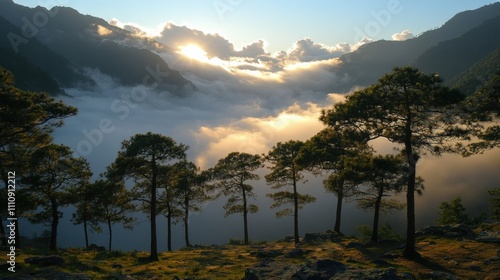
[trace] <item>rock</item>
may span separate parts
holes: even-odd
[[[480,242],[493,243],[500,243],[500,232],[496,231],[481,231],[476,238],[476,241]]]
[[[285,258],[299,258],[304,256],[305,254],[305,253],[302,249],[298,248],[296,249],[295,249],[291,251],[285,255]]]
[[[491,257],[487,259],[484,262],[485,265],[500,263],[500,257]]]
[[[254,255],[258,258],[274,258],[279,256],[282,255],[282,251],[280,250],[258,250]]]
[[[324,259],[325,260],[319,260],[315,262],[306,265],[300,268],[297,272],[293,274],[291,280],[324,279],[329,279],[337,274],[345,272],[347,268],[345,265],[337,261]]]
[[[383,254],[383,258],[386,259],[395,259],[399,258],[400,255],[396,253],[387,252]]]
[[[457,224],[455,225],[429,226],[422,229],[416,232],[416,237],[427,236],[432,236],[452,238],[471,238],[471,239],[475,238],[475,234],[469,226],[461,224]]]
[[[387,262],[387,261],[379,259],[377,259],[372,261],[371,262],[371,263],[377,265],[377,266],[381,266],[383,267],[391,265]]]
[[[243,280],[253,280],[282,279],[291,279],[292,275],[299,269],[299,266],[294,264],[269,260],[266,260],[252,267],[245,270],[245,275]]]
[[[99,246],[95,244],[90,244],[87,248],[87,250],[92,251],[102,252],[106,251],[106,248],[103,246]]]
[[[62,257],[55,255],[51,256],[37,257],[33,257],[25,259],[25,263],[32,265],[49,266],[61,266],[65,261]]]
[[[112,266],[112,268],[122,269],[123,267],[123,265],[118,263],[113,263]]]
[[[406,279],[411,280],[415,279],[414,275],[410,273],[398,273],[396,269],[392,267],[375,269],[351,269],[339,262],[332,260],[325,259],[307,263],[302,266],[278,261],[266,260],[251,268],[246,268],[244,280],[266,280],[270,279],[277,280],[310,280],[333,279],[366,279],[371,280],[390,279]],[[449,279],[447,278],[431,278],[434,279]]]
[[[364,245],[362,243],[356,242],[352,241],[354,242],[350,242],[344,247],[347,249],[352,248],[361,249],[359,248],[364,248]]]
[[[286,236],[283,240],[285,242],[294,242],[295,240],[294,236],[292,235],[288,235],[290,236]]]
[[[477,272],[482,271],[481,267],[476,265],[472,265],[471,267],[470,265],[470,269],[473,271],[479,271]]]
[[[431,271],[433,272],[429,272],[419,273],[420,278],[422,279],[426,279],[445,280],[455,280],[459,279],[454,275],[446,272],[435,271]]]
[[[410,279],[412,280],[416,278],[411,273],[406,273],[398,274],[396,268],[390,267],[385,269],[361,269],[349,270],[335,277],[335,279],[343,280],[360,279],[378,280],[385,279],[391,280]]]
[[[342,234],[332,231],[328,231],[320,233],[306,233],[302,241],[300,242],[303,244],[320,244],[329,241],[331,242],[340,241],[343,235]]]

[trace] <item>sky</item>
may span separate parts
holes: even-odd
[[[32,7],[39,5],[49,8],[55,5],[72,7],[82,13],[99,17],[107,21],[113,19],[138,26],[152,34],[159,33],[168,22],[213,34],[217,33],[231,41],[237,49],[258,40],[265,40],[269,52],[286,51],[298,40],[309,38],[316,42],[331,46],[341,43],[356,44],[359,40],[360,32],[374,40],[385,39],[390,40],[393,34],[409,30],[416,35],[433,28],[441,26],[444,22],[460,11],[475,9],[496,1],[486,0],[472,1],[468,0],[444,1],[388,0],[380,1],[358,0],[315,1],[279,0],[268,1],[260,0],[170,0],[166,1],[158,0],[139,1],[129,0],[114,2],[93,0],[86,1],[66,0],[15,0],[16,3]],[[381,29],[377,30],[377,23]]]
[[[266,153],[278,142],[308,139],[325,127],[318,119],[322,111],[343,100],[345,95],[330,91],[332,83],[343,81],[334,72],[339,56],[373,40],[405,40],[443,24],[459,11],[478,8],[493,1],[415,1],[406,0],[362,1],[253,1],[249,0],[117,1],[111,6],[111,1],[15,0],[16,3],[33,7],[39,5],[50,8],[54,4],[73,7],[81,13],[99,17],[115,25],[132,31],[141,36],[149,36],[170,47],[173,52],[158,53],[168,64],[196,86],[196,90],[186,92],[181,96],[175,92],[146,89],[142,86],[126,87],[95,69],[85,69],[97,83],[96,89],[65,88],[70,97],[61,97],[65,103],[78,107],[78,115],[65,120],[65,125],[54,132],[55,141],[70,146],[76,154],[89,160],[96,179],[115,158],[122,141],[138,133],[154,132],[172,137],[175,141],[188,145],[187,157],[203,169],[211,167],[221,158],[234,151],[256,154]],[[417,228],[434,223],[440,203],[461,195],[465,206],[473,216],[486,210],[486,189],[500,185],[500,150],[496,149],[465,159],[454,154],[436,158],[424,156],[419,162],[417,174],[424,178],[426,188],[423,196],[417,196]],[[242,218],[236,214],[225,219],[223,210],[224,198],[206,204],[202,213],[194,213],[190,219],[192,243],[207,244],[228,242],[230,238],[242,238]],[[250,238],[254,240],[275,240],[291,234],[293,230],[291,218],[275,219],[272,201],[265,195],[272,190],[263,180],[253,182],[260,211],[249,216]],[[318,201],[301,209],[300,233],[324,231],[333,227],[335,196],[324,191],[321,177],[308,176],[308,182],[299,186],[300,191],[317,197]],[[116,225],[115,248],[126,250],[148,250],[148,224],[144,216],[140,216],[138,224],[131,233]],[[356,226],[371,223],[372,214],[361,211],[352,201],[345,204],[342,231],[353,235]],[[59,231],[61,247],[83,244],[83,232],[70,223],[71,212],[66,212]],[[404,211],[382,216],[382,223],[387,222],[402,233],[404,229]],[[165,250],[165,218],[159,217],[159,250]],[[380,153],[393,153],[393,145],[380,141],[373,143]],[[182,247],[182,228],[180,224],[174,229],[174,248]],[[91,242],[105,245],[107,236],[92,234]],[[27,233],[40,232],[43,227],[24,226]],[[101,27],[96,30],[99,36],[107,36],[111,31]],[[103,119],[113,128],[105,131],[99,130]],[[90,151],[81,150],[82,143],[92,143]],[[133,99],[133,92],[145,93],[140,99]],[[262,179],[268,170],[262,169],[258,171]],[[127,112],[114,110],[117,104]],[[130,242],[131,238],[145,242]]]

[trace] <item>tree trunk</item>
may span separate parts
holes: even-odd
[[[88,235],[87,222],[86,218],[84,218],[83,223],[84,228],[85,244],[86,248],[90,247],[89,246],[88,241]]]
[[[343,193],[343,182],[341,187],[340,185],[339,191],[337,193],[337,198],[336,217],[335,221],[334,230],[335,232],[340,233],[341,217],[342,211]]]
[[[191,247],[189,239],[189,200],[187,195],[186,194],[185,201],[185,212],[184,223],[185,235],[185,239],[186,247]]]
[[[150,254],[149,259],[152,261],[157,261],[159,260],[158,256],[157,245],[156,222],[156,203],[157,205],[156,197],[157,175],[156,157],[153,154],[152,161],[152,180],[150,192],[151,194],[150,217],[151,221],[150,232],[151,236],[150,245]]]
[[[292,176],[294,177],[293,179],[294,199],[294,243],[297,244],[299,243],[299,236],[298,217],[298,209],[299,211],[298,202],[298,196],[296,183],[295,178],[295,174]]]
[[[383,189],[384,188],[380,187],[376,198],[374,210],[374,217],[372,230],[372,234],[370,239],[370,243],[374,243],[378,242],[378,230],[380,211],[380,207],[382,199],[383,193]]]
[[[247,218],[248,211],[247,210],[247,202],[246,193],[243,185],[242,189],[243,195],[243,209],[244,227],[244,243],[245,245],[249,245],[248,227]]]
[[[167,212],[168,210],[167,217],[167,251],[171,252],[172,250],[172,229],[171,231],[172,225],[172,210],[170,206],[171,205],[167,205]]]
[[[413,152],[411,142],[411,132],[407,139],[405,145],[405,150],[407,157],[409,165],[408,183],[407,192],[407,223],[406,242],[405,247],[403,251],[403,256],[409,259],[413,259],[419,255],[415,248],[415,207],[414,195],[415,191],[416,177],[416,157]]]
[[[112,225],[110,219],[108,219],[107,224],[108,224],[109,236],[108,250],[111,251],[112,243]]]
[[[53,198],[51,198],[51,208],[52,216],[51,229],[51,233],[49,249],[52,251],[57,251],[57,232],[59,219],[57,201]]]

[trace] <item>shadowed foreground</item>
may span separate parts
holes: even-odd
[[[462,225],[429,227],[417,232],[417,250],[422,256],[413,262],[400,256],[401,248],[404,242],[392,240],[385,240],[373,245],[361,243],[357,238],[344,236],[329,231],[324,233],[306,234],[298,245],[294,245],[293,238],[289,237],[279,241],[255,244],[247,246],[230,244],[221,246],[197,246],[172,252],[159,253],[160,262],[149,262],[147,252],[125,252],[77,249],[68,249],[60,250],[59,255],[48,258],[44,253],[33,249],[26,249],[18,255],[15,274],[2,269],[1,279],[338,279],[498,279],[500,275],[500,223],[486,225],[474,230]]]

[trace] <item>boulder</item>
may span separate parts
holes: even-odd
[[[252,253],[250,254],[255,256],[258,258],[275,258],[283,254],[281,250],[266,250],[262,249]]]
[[[245,275],[243,280],[261,280],[274,279],[278,280],[283,279],[291,279],[292,275],[299,269],[299,266],[294,264],[270,260],[268,259],[252,267],[245,270]]]
[[[293,274],[291,279],[294,280],[330,279],[330,278],[346,271],[347,269],[345,265],[339,262],[333,260],[323,259],[303,266],[295,273]]]
[[[359,269],[349,270],[342,274],[335,277],[335,279],[344,280],[358,279],[375,280],[387,279],[388,280],[402,280],[404,279],[413,280],[416,278],[410,273],[398,273],[396,269],[392,267],[382,269]]]
[[[437,271],[433,271],[431,272],[427,272],[419,273],[420,278],[422,279],[426,279],[445,280],[457,280],[458,278],[454,275],[450,273]]]
[[[493,243],[500,243],[500,232],[496,231],[481,231],[476,238],[476,241],[480,242]]]
[[[103,246],[99,246],[95,244],[90,244],[87,248],[87,250],[92,251],[102,252],[106,251],[106,248]]]
[[[60,266],[64,264],[65,262],[64,258],[61,257],[56,255],[51,255],[53,256],[33,257],[27,258],[25,259],[25,263],[32,265],[47,266]]]
[[[304,256],[305,254],[305,253],[302,249],[298,248],[296,248],[285,255],[285,258],[299,258]]]
[[[422,229],[416,232],[416,237],[429,236],[443,237],[450,238],[468,238],[473,239],[475,238],[475,234],[469,226],[461,224],[457,224],[455,225],[429,226]]]

